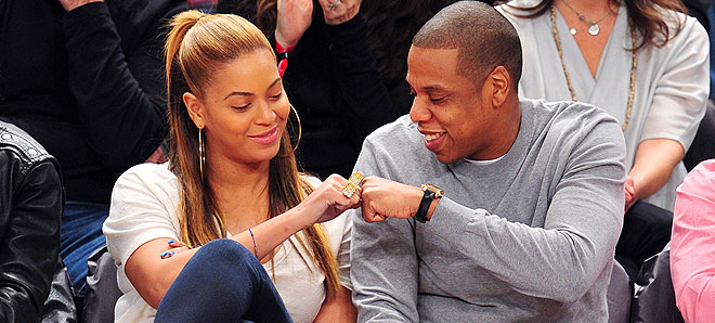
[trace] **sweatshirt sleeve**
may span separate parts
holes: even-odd
[[[353,284],[353,302],[358,312],[358,322],[420,322],[417,310],[418,276],[418,265],[414,240],[414,220],[403,220],[390,218],[379,223],[368,223],[363,220],[361,209],[355,209],[349,215],[353,222],[353,230],[351,250],[351,277]],[[366,176],[377,176],[386,177],[387,174],[381,174],[377,166],[374,153],[366,143],[354,169],[358,169]]]
[[[146,159],[158,146],[164,136],[166,104],[165,100],[163,66],[161,52],[163,39],[159,27],[154,30],[144,30],[132,36],[143,38],[130,42],[137,45],[125,52],[121,38],[106,3],[98,2],[85,5],[66,13],[63,19],[66,36],[66,47],[68,55],[71,89],[78,103],[78,115],[87,133],[86,137],[90,145],[105,166],[121,171]],[[145,26],[161,25],[152,23]]]
[[[507,220],[482,208],[471,209],[449,199],[448,191],[437,206],[429,223],[425,226],[429,232],[447,241],[460,253],[473,260],[476,265],[490,272],[497,278],[509,284],[516,291],[525,295],[570,303],[579,300],[593,285],[603,271],[612,261],[616,244],[622,228],[623,216],[625,168],[625,144],[622,137],[618,139],[613,134],[620,134],[615,123],[609,123],[607,131],[603,131],[605,127],[592,128],[569,153],[564,172],[556,185],[547,211],[543,228]],[[551,278],[546,282],[543,277]]]
[[[650,110],[646,118],[640,141],[657,138],[671,139],[681,143],[685,152],[689,148],[697,132],[699,124],[705,113],[710,89],[709,68],[709,40],[706,31],[693,17],[683,18],[685,26],[678,35],[667,44],[664,52],[668,53],[669,58],[666,63],[665,70],[655,84],[654,94]]]
[[[691,172],[677,190],[678,194],[675,206],[670,258],[672,279],[677,305],[686,323],[711,322],[715,319],[715,237],[713,233],[715,229],[715,160],[710,160],[702,163]]]

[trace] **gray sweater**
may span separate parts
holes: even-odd
[[[448,165],[442,164],[424,147],[423,138],[407,115],[377,130],[367,138],[355,168],[367,176],[374,175],[416,186],[428,182],[443,188],[445,193],[428,224],[391,218],[379,223],[365,223],[359,209],[352,211],[353,231],[351,254],[351,276],[354,287],[353,298],[359,312],[358,322],[608,322],[606,294],[612,268],[615,246],[621,230],[624,204],[625,150],[624,138],[617,121],[598,108],[581,103],[565,102],[521,101],[522,118],[518,137],[508,153],[494,163],[476,164],[463,160]]]

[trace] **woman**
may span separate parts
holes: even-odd
[[[626,201],[624,210],[629,210],[639,199],[672,211],[676,195],[675,188],[686,173],[681,161],[694,136],[704,112],[709,89],[707,64],[709,48],[707,34],[695,19],[685,16],[682,4],[672,0],[547,0],[539,2],[516,0],[498,8],[512,22],[520,33],[525,60],[519,89],[522,96],[535,99],[542,98],[550,101],[577,100],[593,104],[607,111],[621,122],[626,141],[628,174],[625,193]],[[669,238],[671,216],[655,217],[649,214],[641,218],[629,211],[626,215],[621,243],[625,237],[639,240],[632,246],[636,266],[653,253],[660,251]],[[647,240],[664,240],[648,246],[642,243]],[[659,231],[647,233],[635,232],[640,229]],[[634,275],[639,268],[631,268],[629,274]]]
[[[110,252],[119,265],[119,287],[124,293],[116,305],[116,322],[151,322],[165,293],[174,305],[177,298],[190,297],[191,301],[162,312],[182,314],[182,321],[226,321],[217,308],[236,310],[237,319],[268,320],[244,315],[244,310],[265,315],[281,310],[280,300],[264,310],[256,310],[255,306],[265,305],[265,293],[259,302],[224,305],[233,295],[256,295],[256,288],[227,287],[236,294],[214,293],[232,283],[240,272],[258,273],[244,257],[221,257],[227,247],[230,255],[240,254],[247,249],[262,261],[286,305],[287,311],[295,322],[350,322],[356,319],[349,292],[349,242],[350,222],[344,217],[332,220],[344,210],[359,206],[359,193],[349,198],[340,192],[347,181],[336,174],[316,188],[319,180],[298,174],[286,125],[291,110],[277,68],[271,45],[259,30],[241,17],[230,15],[204,15],[194,10],[175,16],[166,45],[171,151],[168,165],[139,165],[124,173],[115,185],[110,215],[104,226]],[[218,238],[228,238],[230,243],[208,243]],[[184,242],[189,250],[177,253],[178,248]],[[191,295],[175,295],[177,291],[190,291]],[[272,317],[270,321],[291,321]]]
[[[387,1],[337,0],[325,1],[303,0],[220,0],[218,11],[236,13],[253,21],[275,42],[277,53],[289,51],[284,76],[287,90],[304,122],[304,139],[298,151],[303,167],[324,177],[334,172],[346,176],[350,173],[360,151],[365,137],[376,129],[409,112],[413,98],[405,81],[407,52],[413,36],[422,25],[438,11],[455,0],[404,1],[394,0]]]

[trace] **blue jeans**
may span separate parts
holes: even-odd
[[[106,244],[106,240],[102,232],[102,226],[108,215],[110,206],[96,203],[72,201],[66,201],[65,208],[62,216],[61,231],[61,249],[60,254],[67,268],[71,280],[77,295],[82,296],[86,283],[86,277],[88,269],[87,261],[92,252]]]
[[[262,265],[254,255],[239,243],[228,239],[219,239],[202,246],[186,265],[168,290],[160,303],[156,314],[155,323],[194,322],[220,322],[224,323],[237,322],[280,323],[293,323],[280,296]]]

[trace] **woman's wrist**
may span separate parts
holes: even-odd
[[[313,225],[315,221],[315,217],[311,214],[300,204],[299,205],[289,210],[282,215],[287,217],[288,226],[293,232],[297,232],[305,229]]]

